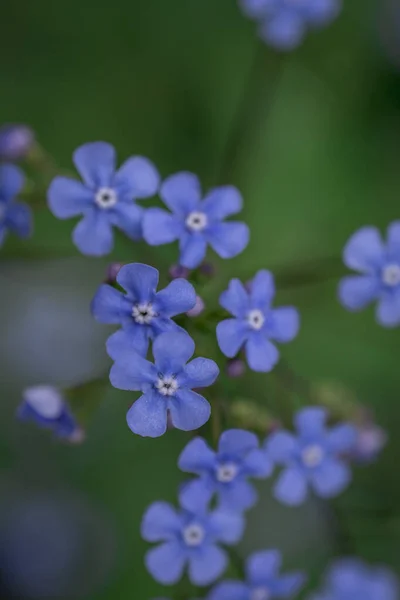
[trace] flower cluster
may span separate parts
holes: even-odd
[[[18,195],[22,190],[24,185],[24,175],[20,168],[11,164],[0,165],[0,248],[2,245],[8,232],[12,232],[22,238],[27,238],[31,234],[32,228],[32,214],[30,208],[25,204],[20,202],[16,199]]]

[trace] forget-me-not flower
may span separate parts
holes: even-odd
[[[17,417],[22,420],[29,421],[33,421],[41,427],[51,429],[57,437],[63,438],[73,442],[78,442],[83,440],[83,432],[71,412],[64,398],[58,389],[49,385],[40,385],[26,388],[23,393],[23,399],[17,411]]]
[[[93,316],[102,323],[121,324],[121,329],[111,335],[107,342],[107,350],[111,357],[134,350],[145,357],[150,340],[155,338],[161,333],[168,331],[181,329],[171,318],[181,313],[185,313],[194,307],[196,302],[196,294],[192,285],[186,279],[175,279],[164,289],[157,292],[159,276],[158,270],[150,266],[138,263],[121,266],[115,279],[121,287],[125,289],[125,294],[111,286],[106,284],[101,285],[92,301],[91,308]]]
[[[217,337],[219,346],[222,352],[230,358],[234,357],[244,345],[249,366],[255,371],[269,372],[279,360],[279,352],[272,341],[283,343],[291,341],[298,334],[299,324],[299,314],[296,308],[288,306],[273,309],[271,305],[275,292],[275,288],[273,276],[269,271],[261,270],[256,275],[250,285],[250,293],[246,290],[243,284],[237,279],[232,279],[227,290],[220,295],[220,304],[235,317],[219,323],[217,327]]]
[[[342,0],[238,0],[244,13],[249,17],[259,22],[260,36],[266,43],[279,50],[289,51],[300,45],[308,29],[323,27],[333,21],[341,11]]]
[[[82,219],[75,228],[72,235],[74,243],[83,254],[97,256],[109,254],[113,247],[113,226],[119,228],[130,238],[134,240],[140,239],[142,234],[141,227],[144,209],[138,206],[133,200],[146,198],[154,195],[159,186],[159,176],[155,167],[148,159],[138,156],[131,157],[116,171],[116,153],[113,146],[104,142],[94,142],[82,145],[73,153],[73,160],[76,168],[83,179],[83,183],[74,179],[59,176],[54,179],[48,190],[48,202],[50,209],[55,216],[63,220],[83,214]]]
[[[29,206],[16,200],[17,195],[20,193],[24,185],[24,176],[22,171],[17,166],[10,164],[4,164],[0,166],[0,247],[2,246],[8,231],[12,232],[22,238],[27,238],[31,234],[32,228],[32,213]]]
[[[373,301],[377,300],[376,320],[385,327],[394,327],[400,325],[400,221],[395,221],[388,227],[386,245],[382,240],[378,229],[374,227],[365,227],[359,230],[350,238],[343,251],[343,258],[346,266],[359,272],[359,275],[346,277],[341,280],[338,291],[340,300],[346,308],[352,311],[357,311],[364,308]]]
[[[216,492],[221,506],[233,510],[245,510],[254,505],[257,500],[257,493],[253,486],[246,479],[250,477],[264,478],[271,474],[272,468],[272,463],[263,451],[259,449],[259,443],[256,435],[248,431],[237,429],[232,429],[222,433],[219,441],[217,453],[210,449],[204,439],[198,437],[189,442],[179,457],[178,465],[181,470],[197,474],[200,477],[185,484],[186,491],[195,495],[198,493],[207,494],[210,500]]]
[[[281,567],[282,560],[280,551],[275,550],[267,550],[254,553],[246,560],[246,582],[231,580],[223,581],[217,585],[211,592],[207,600],[274,600],[280,598],[289,598],[299,591],[305,581],[305,576],[300,572],[296,572],[281,575],[279,571]]]
[[[354,447],[357,435],[354,427],[349,424],[340,424],[329,429],[326,427],[327,411],[319,407],[308,407],[297,412],[295,416],[295,424],[297,431],[297,436],[286,431],[276,431],[267,438],[265,445],[267,451],[272,460],[284,465],[284,471],[280,474],[274,489],[275,498],[288,505],[300,505],[306,498],[309,484],[317,495],[326,498],[336,496],[346,488],[351,478],[351,473],[348,465],[343,458],[343,455],[350,453]]]
[[[199,179],[193,173],[182,172],[171,176],[165,180],[160,189],[160,196],[171,212],[158,208],[152,208],[146,211],[143,221],[143,236],[149,245],[158,245],[170,243],[179,239],[180,251],[180,265],[191,269],[198,267],[205,257],[208,244],[223,259],[231,258],[242,252],[249,242],[249,228],[245,223],[233,221],[225,222],[226,217],[240,212],[243,203],[241,195],[235,187],[231,186],[218,187],[210,191],[203,200]]]
[[[127,413],[127,422],[133,432],[143,436],[158,437],[166,432],[168,411],[171,422],[175,428],[187,431],[198,429],[209,419],[211,410],[209,402],[192,389],[210,386],[218,376],[219,370],[215,362],[205,358],[196,358],[186,364],[193,354],[195,347],[193,340],[185,331],[164,333],[158,336],[153,343],[154,364],[135,353],[127,353],[123,350],[114,354],[115,362],[110,373],[110,381],[114,387],[125,390],[142,391],[143,395],[136,401]]]
[[[187,495],[183,490],[178,498],[182,509],[178,511],[166,502],[155,502],[147,510],[142,521],[141,532],[143,538],[150,542],[162,542],[159,546],[147,552],[145,559],[146,567],[156,581],[169,585],[177,583],[181,578],[186,567],[190,581],[195,585],[204,586],[213,582],[224,572],[228,564],[228,558],[225,551],[220,548],[220,544],[232,545],[240,541],[244,528],[244,520],[241,514],[220,509],[208,510],[208,498],[207,494]]]
[[[383,567],[370,567],[358,559],[353,558],[339,560],[333,565],[328,574],[324,588],[321,592],[311,596],[310,600],[397,600],[399,589],[398,582],[395,576],[387,569]]]

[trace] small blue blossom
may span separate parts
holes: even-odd
[[[35,139],[33,131],[27,125],[19,124],[5,124],[0,127],[0,159],[8,161],[15,161],[24,158],[29,152],[34,145]]]
[[[27,238],[31,234],[32,228],[32,213],[30,208],[25,204],[15,200],[16,196],[20,193],[24,185],[24,176],[22,171],[14,165],[8,164],[0,165],[0,248],[2,245],[9,230],[22,238]]]
[[[210,386],[218,376],[219,370],[215,362],[205,358],[197,358],[186,364],[193,354],[195,346],[191,337],[185,331],[163,333],[157,337],[153,345],[154,364],[134,352],[131,356],[122,350],[114,355],[116,361],[110,372],[110,381],[114,387],[125,390],[142,391],[143,395],[136,401],[127,413],[127,424],[133,432],[142,436],[155,437],[163,435],[167,428],[167,419],[168,413],[172,424],[175,428],[187,431],[198,429],[209,419],[211,410],[209,402],[192,389]]]
[[[228,565],[228,558],[225,551],[220,548],[220,544],[233,545],[240,541],[244,528],[244,519],[240,514],[220,509],[208,510],[208,498],[206,494],[188,495],[183,490],[178,498],[182,509],[178,511],[166,502],[155,502],[148,509],[143,518],[141,529],[142,537],[149,542],[162,542],[159,546],[147,552],[145,559],[146,567],[155,580],[163,584],[170,585],[177,583],[181,579],[186,566],[190,580],[194,585],[205,586],[213,582],[224,572]]]
[[[55,177],[48,190],[48,205],[53,214],[60,219],[67,219],[83,214],[83,219],[77,224],[72,235],[74,243],[83,254],[97,256],[105,255],[111,252],[114,243],[112,226],[122,230],[130,239],[137,240],[142,236],[141,228],[144,209],[138,206],[134,201],[152,196],[156,193],[159,183],[159,176],[155,167],[148,159],[138,156],[128,158],[120,168],[116,171],[116,153],[113,146],[104,142],[86,143],[74,152],[73,161],[84,183],[65,177]]]
[[[164,290],[156,291],[160,273],[153,267],[138,263],[134,263],[120,267],[115,280],[127,293],[122,293],[110,285],[104,284],[100,286],[91,304],[91,310],[94,317],[101,323],[120,324],[122,328],[109,337],[107,344],[107,351],[112,358],[125,352],[133,350],[144,356],[148,351],[149,340],[156,338],[159,334],[168,331],[182,329],[170,318],[194,308],[196,301],[196,294],[192,285],[186,279],[175,279]]]
[[[337,17],[341,9],[342,4],[341,0],[239,0],[239,5],[247,16],[259,22],[260,36],[266,43],[279,50],[289,51],[300,45],[308,29],[326,26]]]
[[[297,431],[297,436],[286,431],[278,431],[269,436],[264,444],[271,459],[286,467],[280,475],[274,489],[274,494],[277,499],[285,504],[292,505],[299,505],[306,499],[308,483],[317,495],[326,498],[336,496],[346,488],[352,476],[349,467],[342,457],[353,450],[356,440],[356,430],[351,424],[342,424],[326,429],[327,411],[318,407],[309,407],[298,411],[295,416],[295,424]]]
[[[193,173],[182,172],[171,176],[165,180],[161,187],[160,196],[171,212],[158,208],[153,208],[146,211],[143,222],[143,235],[148,244],[156,246],[179,240],[180,248],[180,265],[191,269],[198,267],[205,257],[208,243],[220,257],[226,259],[231,258],[242,252],[249,242],[249,229],[247,225],[241,222],[224,222],[226,217],[238,213],[242,208],[242,198],[238,190],[232,186],[219,187],[210,191],[206,197],[202,200],[201,188],[199,180]]]
[[[218,496],[221,507],[233,510],[246,510],[255,504],[257,500],[257,493],[253,486],[247,481],[248,477],[264,478],[271,474],[272,464],[264,451],[260,450],[257,435],[244,430],[234,429],[223,432],[220,438],[217,452],[210,449],[204,439],[198,437],[189,442],[179,457],[178,466],[182,471],[196,473],[200,477],[184,485],[188,494],[206,494],[210,500],[215,492]]]
[[[280,598],[289,598],[299,591],[305,581],[305,576],[300,572],[294,572],[290,574],[283,575],[279,574],[282,562],[281,553],[276,550],[268,550],[254,553],[246,560],[246,581],[243,582],[231,580],[223,581],[212,590],[207,600],[272,600]]]
[[[291,341],[297,335],[299,327],[299,312],[293,307],[288,306],[273,309],[271,305],[275,292],[275,287],[273,277],[269,271],[261,270],[256,275],[250,285],[249,293],[238,279],[232,279],[227,290],[220,295],[220,304],[236,318],[221,321],[217,327],[217,338],[220,349],[228,358],[233,358],[244,345],[249,366],[255,371],[266,372],[271,371],[279,359],[279,352],[271,340],[282,343]]]
[[[398,596],[399,588],[397,579],[388,569],[380,567],[371,568],[358,559],[349,559],[351,558],[335,562],[326,579],[326,583],[323,590],[315,595],[311,596],[310,600],[397,600]]]
[[[343,257],[346,266],[359,272],[361,275],[345,277],[341,280],[338,291],[340,300],[345,307],[353,312],[364,308],[373,301],[378,301],[376,316],[377,321],[384,327],[395,327],[400,325],[400,221],[394,221],[387,229],[387,243],[384,244],[378,230],[374,227],[365,227],[357,231],[350,239],[344,248]]]
[[[67,440],[71,442],[79,442],[83,441],[83,432],[77,423],[60,391],[56,388],[48,385],[37,386],[26,388],[23,393],[23,400],[18,409],[17,414],[18,418],[25,421],[33,421],[41,427],[50,429],[54,432],[56,436]]]

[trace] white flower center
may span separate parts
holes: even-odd
[[[208,223],[208,219],[206,213],[194,211],[187,216],[186,221],[186,225],[190,230],[195,231],[202,231],[206,227]]]
[[[98,206],[103,209],[108,209],[112,207],[117,203],[118,199],[117,195],[114,189],[110,188],[100,188],[97,192],[95,197],[95,201]]]
[[[265,317],[262,311],[258,309],[252,309],[247,315],[247,321],[251,328],[255,330],[260,330],[263,326],[265,322]]]
[[[191,524],[183,530],[183,539],[186,545],[191,547],[198,546],[203,542],[205,535],[204,529],[201,525],[197,524]]]
[[[170,396],[174,395],[178,388],[178,382],[174,376],[170,376],[164,377],[163,375],[159,375],[159,377],[155,385],[155,386],[159,393],[165,396]]]
[[[324,457],[324,450],[319,445],[315,444],[316,445],[311,445],[304,448],[301,454],[303,462],[306,466],[312,468],[318,466],[322,461]]]
[[[238,466],[234,463],[223,463],[218,466],[216,472],[216,477],[219,482],[224,483],[228,483],[234,480],[238,473]]]
[[[382,274],[382,279],[385,285],[393,287],[400,285],[400,264],[393,263],[388,265],[383,269]]]
[[[150,324],[153,319],[158,314],[154,310],[151,303],[140,303],[142,304],[137,304],[133,306],[132,311],[132,315],[137,324]]]
[[[250,596],[250,600],[269,600],[270,596],[270,591],[265,587],[257,587],[252,590]]]
[[[38,386],[27,388],[24,392],[23,396],[27,404],[31,406],[41,417],[48,419],[57,419],[62,414],[64,407],[64,401],[59,391],[54,387],[42,385],[44,386]]]

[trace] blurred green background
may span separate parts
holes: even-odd
[[[348,0],[338,21],[326,30],[311,34],[297,52],[280,59],[258,41],[254,24],[244,18],[234,0],[70,0],[66,2],[18,0],[2,6],[0,119],[5,122],[26,122],[37,132],[38,140],[61,168],[70,170],[72,150],[86,141],[105,140],[115,145],[121,161],[133,153],[151,157],[163,176],[183,169],[197,172],[206,187],[230,182],[239,186],[245,198],[244,218],[251,227],[251,244],[239,258],[218,264],[218,278],[209,284],[207,301],[217,303],[218,294],[233,275],[248,279],[261,267],[285,274],[276,302],[296,304],[302,313],[302,328],[297,340],[281,350],[291,367],[309,381],[337,381],[375,411],[377,421],[389,431],[390,443],[375,466],[355,470],[355,483],[335,504],[342,523],[338,547],[336,523],[325,507],[313,502],[301,509],[280,508],[270,497],[269,484],[262,486],[262,498],[256,510],[249,514],[249,528],[239,552],[274,546],[286,551],[288,566],[303,566],[318,575],[326,558],[339,551],[356,553],[372,562],[385,562],[400,571],[400,486],[396,461],[400,456],[399,360],[400,333],[376,325],[372,309],[355,315],[345,311],[335,299],[341,249],[354,230],[368,223],[384,229],[400,213],[400,74],[393,59],[400,45],[400,24],[396,35],[388,3]],[[104,383],[87,387],[78,411],[87,426],[87,441],[80,447],[59,446],[46,433],[13,421],[22,386],[47,380],[67,387],[103,375],[108,365],[103,343],[110,330],[91,321],[88,305],[109,261],[147,261],[165,271],[178,255],[174,245],[152,250],[119,237],[113,254],[103,261],[80,258],[69,237],[74,223],[58,221],[42,206],[35,211],[35,235],[31,241],[8,240],[0,255],[1,326],[0,363],[2,495],[11,500],[40,493],[78,496],[89,515],[99,512],[99,525],[88,526],[87,541],[61,598],[153,598],[163,592],[142,567],[146,545],[140,540],[139,525],[145,507],[156,499],[174,500],[180,476],[175,461],[187,438],[182,432],[172,432],[158,440],[137,439],[127,428],[124,416],[132,398]],[[272,377],[253,373],[224,391],[230,396],[249,397],[272,409]],[[226,146],[247,87],[253,122],[248,120],[232,163],[226,169]],[[199,339],[203,351],[222,360],[211,339]],[[317,281],[302,274],[317,271]]]

